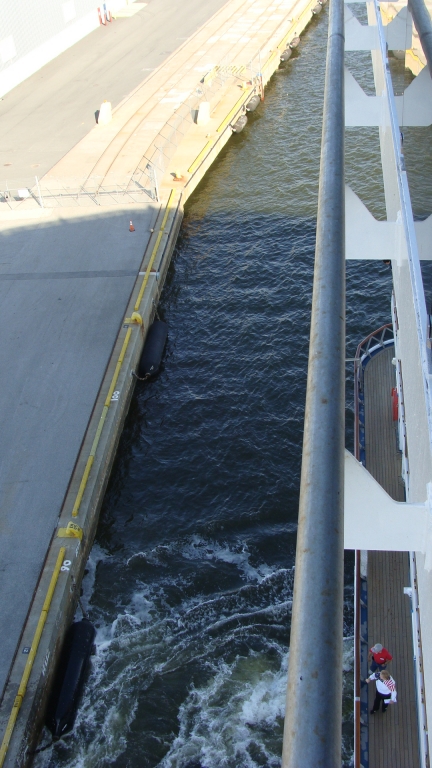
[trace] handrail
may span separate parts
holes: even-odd
[[[384,347],[386,341],[390,344],[394,337],[393,334],[393,327],[392,322],[384,325],[370,334],[361,341],[357,348],[355,359],[360,361],[365,356],[369,355],[372,350],[371,347],[371,342],[376,341],[378,346]],[[389,334],[391,334],[386,340],[385,336]]]
[[[355,610],[354,643],[354,768],[360,768],[361,764],[361,724],[360,720],[361,714],[361,701],[360,697],[361,689],[361,673],[360,638],[361,616],[360,617],[361,603],[360,597],[361,591],[360,562],[360,550],[355,550]]]
[[[409,553],[410,572],[411,594],[410,592],[411,604],[412,632],[413,636],[415,680],[419,715],[419,743],[422,768],[429,768],[430,764],[429,743],[425,694],[425,689],[423,665],[422,637],[421,632],[417,574],[416,557],[414,552]]]
[[[394,335],[392,322],[382,326],[362,340],[357,348],[354,360],[354,387],[355,391],[354,402],[354,423],[355,445],[355,454],[357,459],[363,463],[364,461],[364,446],[361,439],[361,427],[364,431],[364,422],[361,422],[359,409],[361,392],[363,388],[363,365],[367,358],[370,358],[380,350],[394,343]]]
[[[354,360],[354,455],[358,461],[364,461],[364,444],[361,439],[360,428],[365,428],[360,416],[360,400],[363,390],[363,376],[364,368],[371,356],[394,342],[393,325],[388,323],[375,330],[359,343]],[[361,635],[361,550],[355,550],[355,577],[354,582],[355,598],[354,655],[354,768],[361,768],[361,644],[362,640]]]
[[[355,606],[354,629],[354,768],[360,768],[361,764],[361,725],[360,721],[361,713],[361,664],[360,631],[361,623],[360,612],[361,608],[360,595],[361,591],[360,568],[360,561],[361,555],[360,550],[355,550],[355,557],[354,598]],[[354,454],[356,459],[360,462],[359,435],[359,380],[360,368],[359,364],[362,347],[365,341],[374,336],[373,332],[362,342],[358,345],[354,362]]]
[[[432,77],[432,26],[429,12],[425,5],[424,0],[408,0],[408,8],[412,15],[415,26],[419,35],[421,45],[425,55],[431,77]]]
[[[283,768],[298,768],[341,765],[344,547],[343,536],[343,501],[345,418],[345,287],[344,128],[344,0],[331,0],[330,9],[323,116],[323,125],[310,341],[294,588],[282,764]]]

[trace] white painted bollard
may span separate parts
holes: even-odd
[[[209,122],[210,118],[210,102],[201,102],[198,108],[196,119],[196,125],[205,125]]]
[[[112,106],[110,102],[104,101],[101,105],[98,118],[98,124],[102,125],[106,125],[111,121],[112,117]]]

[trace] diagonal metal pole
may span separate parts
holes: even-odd
[[[345,279],[344,214],[344,0],[331,0],[330,9],[326,70],[313,294],[297,544],[282,766],[286,768],[336,768],[341,765],[343,616],[343,516],[345,377]]]
[[[408,6],[413,18],[427,62],[430,73],[432,77],[432,27],[430,14],[423,0],[408,0]]]

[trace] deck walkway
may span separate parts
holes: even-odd
[[[404,595],[403,588],[409,585],[409,565],[407,553],[369,551],[368,556],[368,643],[370,648],[376,642],[382,643],[394,657],[388,669],[396,681],[399,704],[390,707],[384,717],[381,712],[369,718],[369,768],[415,768],[419,765],[417,724],[410,608],[409,598]],[[394,347],[387,347],[383,352],[376,355],[366,366],[364,379],[365,409],[366,468],[394,499],[404,502],[404,488],[400,477],[401,459],[397,449],[395,424],[392,419],[391,390],[395,383],[395,374],[391,361],[394,354]],[[369,711],[372,707],[376,685],[369,684]]]

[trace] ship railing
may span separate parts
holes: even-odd
[[[355,550],[355,572],[354,591],[355,613],[354,642],[354,768],[362,768],[365,761],[364,754],[367,750],[367,689],[362,683],[366,676],[367,670],[368,643],[367,638],[367,561],[364,554],[359,550]],[[364,371],[365,367],[372,357],[395,343],[393,323],[382,326],[370,334],[358,345],[354,361],[354,410],[355,414],[354,447],[355,456],[364,466],[366,462],[365,445]]]
[[[418,715],[420,758],[422,768],[429,768],[430,764],[429,751],[429,743],[426,704],[426,693],[425,689],[421,627],[418,588],[416,557],[414,552],[409,552],[410,576],[410,587],[403,590],[411,598],[411,612],[413,643],[413,654],[417,700]]]
[[[366,359],[370,359],[375,353],[381,350],[385,347],[394,343],[394,335],[392,323],[384,325],[377,330],[367,336],[358,346],[356,354],[356,358],[363,363]]]
[[[429,754],[429,747],[423,663],[422,637],[421,630],[419,604],[417,569],[415,552],[409,551],[410,587],[403,590],[410,597],[413,646],[413,655],[417,701],[419,744],[421,764],[422,768],[426,768],[430,765]],[[395,362],[398,397],[399,437],[399,446],[402,452],[402,474],[405,484],[406,495],[409,499],[410,474],[403,385],[402,362],[399,357],[398,346],[399,326],[397,308],[394,292],[392,298],[392,314],[395,337]]]
[[[333,0],[330,5],[324,98],[314,275],[299,507],[297,541],[282,763],[282,768],[325,765],[334,768],[341,766],[344,548],[343,533],[344,511],[345,413],[345,227],[344,140],[344,2]]]
[[[407,430],[406,425],[405,404],[402,369],[402,362],[398,353],[398,328],[399,330],[398,321],[397,310],[394,292],[392,294],[391,306],[395,339],[395,356],[394,360],[396,377],[396,383],[398,403],[398,445],[402,455],[402,477],[404,481],[406,497],[409,497],[410,483],[410,477],[408,455]]]
[[[382,326],[377,330],[367,336],[358,346],[354,360],[355,388],[354,408],[355,418],[355,454],[357,459],[365,465],[365,438],[363,385],[364,377],[364,367],[371,358],[386,347],[394,344],[394,338],[393,325],[390,323]]]

